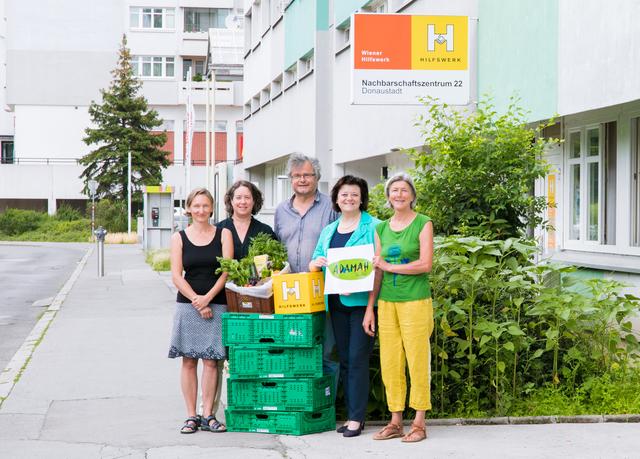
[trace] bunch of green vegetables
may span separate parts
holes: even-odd
[[[261,233],[253,238],[249,248],[248,255],[240,260],[222,258],[218,257],[220,267],[216,270],[216,274],[223,272],[228,274],[227,281],[232,282],[239,286],[254,286],[259,284],[262,280],[271,276],[273,271],[279,271],[284,268],[287,257],[286,247],[280,242],[271,238],[268,234]],[[269,260],[266,267],[258,274],[254,262],[254,256],[267,255]]]

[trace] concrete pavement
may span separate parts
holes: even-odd
[[[640,424],[624,423],[474,426],[432,426],[428,428],[429,440],[409,446],[397,440],[378,442],[371,440],[377,427],[368,427],[360,438],[346,439],[333,432],[300,437],[237,433],[180,435],[179,429],[185,416],[179,385],[179,361],[166,358],[175,296],[168,283],[168,277],[153,272],[145,263],[140,246],[106,245],[105,250],[105,278],[96,277],[96,253],[91,254],[65,298],[19,379],[0,408],[0,458],[186,458],[225,457],[244,458],[411,457],[524,458],[558,457],[593,458],[640,458]]]

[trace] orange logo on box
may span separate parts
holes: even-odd
[[[367,14],[356,14],[354,18],[354,69],[434,70],[466,70],[468,66],[468,16],[426,16]]]

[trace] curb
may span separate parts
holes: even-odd
[[[8,397],[31,358],[37,346],[38,346],[67,296],[84,267],[94,248],[90,247],[80,261],[72,274],[54,298],[51,304],[44,313],[35,325],[21,346],[9,362],[7,366],[0,374],[0,409],[4,400]]]
[[[477,426],[500,425],[523,425],[546,424],[584,424],[607,423],[640,423],[640,414],[615,414],[613,415],[602,415],[548,416],[495,417],[489,418],[451,418],[427,419],[425,423],[429,426]],[[385,421],[366,421],[370,425],[378,425],[383,426],[388,423]],[[409,420],[403,424],[410,425]]]

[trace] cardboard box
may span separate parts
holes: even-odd
[[[286,274],[273,277],[274,304],[276,314],[291,314],[310,313],[325,310],[324,295],[324,272],[305,273]]]

